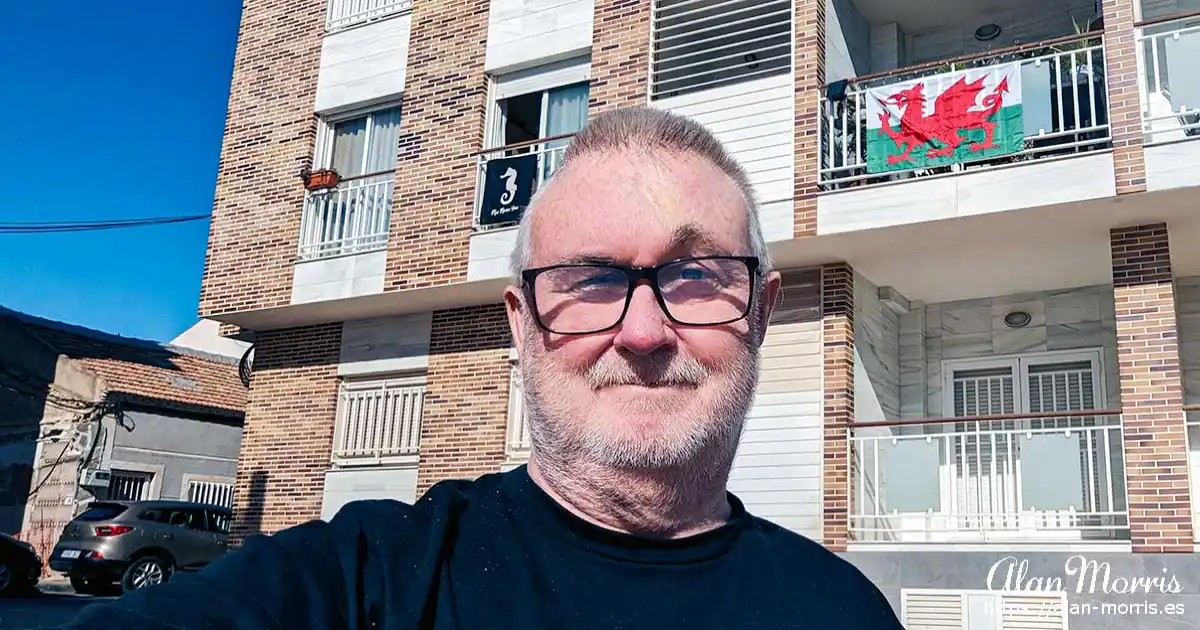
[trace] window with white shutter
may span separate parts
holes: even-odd
[[[784,73],[791,72],[793,7],[791,0],[654,0],[651,30],[651,98],[655,99],[679,95]]]
[[[907,630],[1068,630],[1068,606],[1065,592],[1024,592],[946,589],[901,589],[901,621]]]

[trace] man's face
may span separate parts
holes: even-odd
[[[750,315],[733,323],[715,326],[679,325],[668,319],[647,282],[636,286],[621,325],[603,332],[578,335],[553,334],[536,326],[529,302],[512,286],[505,297],[529,397],[533,438],[540,455],[569,461],[581,459],[612,467],[650,469],[696,466],[698,459],[733,454],[757,380],[758,344],[779,287],[778,273],[770,273],[763,288],[755,287]],[[539,201],[532,229],[531,268],[584,260],[646,267],[698,255],[748,255],[746,205],[734,181],[704,159],[688,156],[628,150],[617,153],[585,156],[558,174]]]

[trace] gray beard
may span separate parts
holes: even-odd
[[[717,472],[727,474],[737,450],[758,382],[760,354],[757,344],[747,343],[741,357],[719,375],[712,375],[695,360],[677,355],[662,355],[644,358],[635,364],[613,356],[606,356],[582,376],[592,386],[621,383],[686,383],[698,385],[712,378],[727,378],[724,389],[704,412],[712,416],[689,426],[688,431],[663,433],[652,440],[617,439],[589,421],[586,410],[573,407],[561,394],[565,389],[564,376],[540,356],[533,323],[529,321],[530,338],[525,340],[526,356],[520,362],[526,411],[532,445],[538,457],[552,467],[568,469],[575,465],[617,471],[633,471],[662,474],[670,471],[685,478],[706,478]],[[661,409],[664,416],[675,410]]]

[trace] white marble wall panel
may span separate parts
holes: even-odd
[[[861,372],[867,379],[855,378],[855,419],[862,422],[890,420],[898,418],[900,413],[899,344],[899,327],[896,313],[879,300],[877,286],[864,276],[856,272],[854,280],[854,339],[856,368],[861,365]]]
[[[1082,157],[1035,161],[1019,166],[968,171],[958,175],[910,179],[890,184],[852,189],[823,195],[818,198],[818,230],[820,234],[832,234],[998,212],[1115,196],[1115,179],[1111,152]]]
[[[1177,143],[1145,146],[1145,166],[1147,190],[1153,191],[1195,186],[1200,186],[1200,169],[1195,168],[1200,162],[1200,141],[1193,140]]]
[[[913,306],[915,311],[901,318],[900,371],[901,413],[904,418],[939,417],[944,415],[942,400],[942,360],[1006,356],[1047,351],[1102,348],[1106,403],[1107,408],[1119,408],[1120,402],[1116,350],[1116,319],[1111,286],[1103,285],[964,301]],[[1030,313],[1032,320],[1025,328],[1009,329],[1002,320],[1005,314],[1016,309]],[[920,333],[922,317],[925,331]],[[925,396],[921,407],[921,390]]]
[[[379,251],[347,256],[302,262],[295,265],[293,281],[292,304],[300,304],[382,293],[386,266],[386,251]]]
[[[404,89],[411,27],[411,13],[327,35],[323,41],[316,96],[315,111],[322,113],[398,98]]]
[[[594,6],[593,0],[493,0],[490,4],[485,69],[490,72],[507,71],[563,58],[590,50],[592,42]]]
[[[430,312],[398,316],[348,321],[344,323],[341,343],[339,369],[339,376],[362,375],[427,369],[432,316]]]

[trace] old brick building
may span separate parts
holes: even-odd
[[[255,344],[255,362],[236,492],[239,533],[270,531],[333,513],[349,499],[384,496],[412,500],[439,479],[503,471],[527,458],[520,385],[500,299],[522,199],[553,173],[572,134],[595,112],[636,103],[677,111],[709,126],[744,164],[755,186],[763,225],[786,286],[765,347],[760,389],[730,484],[754,512],[827,544],[874,577],[914,628],[938,616],[965,627],[1027,627],[1021,600],[1002,600],[1005,570],[988,573],[1006,555],[1028,560],[1027,575],[1066,579],[1071,594],[1026,598],[1082,628],[1100,620],[1077,607],[1090,600],[1129,604],[1118,595],[1076,595],[1063,564],[1073,553],[1111,563],[1114,578],[1193,574],[1198,435],[1190,405],[1200,402],[1200,252],[1199,196],[1200,36],[1186,0],[1082,0],[906,3],[860,0],[247,0],[243,12],[199,313]],[[1171,621],[1146,615],[1139,628]]]

